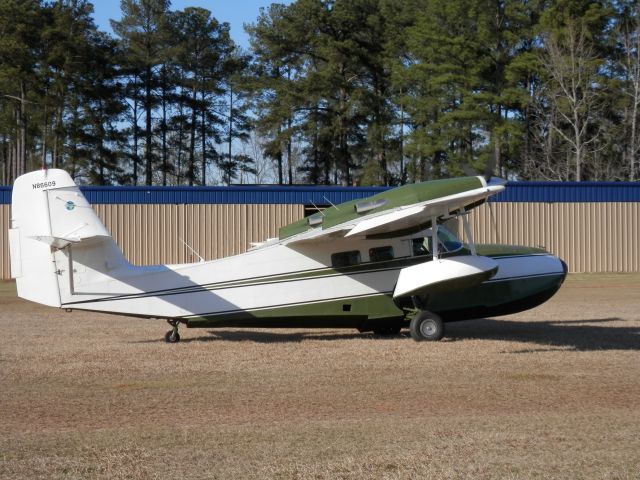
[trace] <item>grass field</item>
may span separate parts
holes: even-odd
[[[640,479],[640,275],[571,275],[557,296],[537,309],[496,320],[482,320],[448,325],[447,336],[440,343],[416,343],[406,335],[387,339],[341,330],[180,330],[184,341],[173,346],[161,340],[168,327],[164,322],[45,308],[15,298],[13,283],[0,283],[0,479],[98,478],[343,479],[367,478],[400,479],[502,479],[541,478]]]

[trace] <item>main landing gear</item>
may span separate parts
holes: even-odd
[[[179,320],[173,319],[168,319],[167,322],[172,326],[172,330],[170,330],[166,333],[164,338],[167,343],[176,343],[180,341],[180,336],[178,330]]]
[[[444,335],[444,324],[440,316],[434,313],[425,310],[421,310],[413,317],[410,323],[410,334],[415,341],[438,341],[442,339]]]

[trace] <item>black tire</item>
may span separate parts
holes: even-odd
[[[178,332],[174,330],[171,330],[166,333],[164,338],[167,343],[176,343],[180,341],[180,336]]]
[[[401,326],[389,326],[385,327],[381,327],[375,328],[374,327],[373,332],[375,335],[386,336],[394,336],[399,334],[402,328]]]
[[[441,318],[437,315],[431,312],[425,311],[420,311],[412,318],[410,325],[410,332],[413,339],[417,341],[438,341],[442,339],[444,335],[444,324]]]

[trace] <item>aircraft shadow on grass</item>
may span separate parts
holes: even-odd
[[[525,353],[537,351],[550,351],[572,349],[578,351],[613,350],[640,350],[640,327],[634,327],[615,325],[610,324],[614,322],[625,322],[620,318],[612,317],[607,318],[566,321],[546,321],[526,322],[503,320],[484,319],[472,322],[462,322],[448,325],[447,335],[454,340],[458,341],[475,339],[482,340],[492,340],[512,342],[531,343],[541,346],[540,348],[511,351],[504,353]]]
[[[518,350],[510,350],[503,353],[522,353],[565,350],[587,351],[608,350],[640,350],[640,328],[620,325],[625,319],[613,318],[588,319],[573,321],[545,321],[527,322],[503,320],[484,319],[451,323],[447,324],[447,332],[444,341],[488,340],[534,344],[540,347]],[[402,338],[411,339],[406,331],[397,336],[378,336],[368,333],[304,331],[296,332],[271,332],[244,330],[210,330],[209,335],[183,339],[184,342],[213,341],[247,342],[260,343],[297,343],[316,340],[331,341],[369,339],[377,341],[387,341]],[[610,325],[616,321],[619,325]]]
[[[331,341],[365,339],[388,340],[396,339],[405,334],[394,336],[377,336],[370,333],[358,333],[351,330],[335,331],[324,331],[320,332],[314,331],[286,332],[271,332],[244,330],[240,331],[216,330],[211,330],[209,336],[202,336],[190,339],[183,339],[184,342],[195,341],[219,341],[242,342],[248,342],[269,344],[274,343],[298,343],[306,341]],[[405,337],[409,338],[408,333]]]

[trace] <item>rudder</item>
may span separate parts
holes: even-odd
[[[56,265],[54,251],[85,240],[94,239],[112,241],[110,235],[69,174],[63,170],[51,169],[31,172],[17,178],[14,184],[12,195],[11,227],[9,233],[12,276],[16,281],[19,297],[51,306],[61,307],[61,295],[58,278],[67,265]]]

